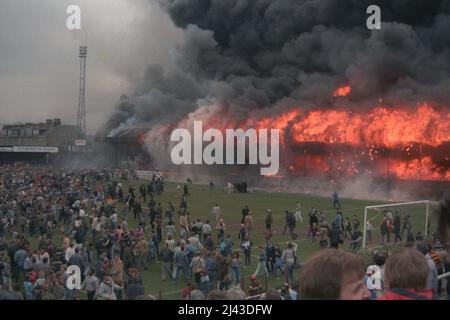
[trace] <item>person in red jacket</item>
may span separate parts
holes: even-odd
[[[258,295],[262,293],[262,288],[258,281],[257,280],[256,275],[251,275],[250,278],[251,282],[248,290],[248,294],[249,296],[253,296]]]
[[[190,296],[191,292],[195,289],[197,289],[196,285],[189,281],[186,287],[182,289],[181,294],[182,301],[183,300],[190,300]]]
[[[420,252],[412,248],[401,248],[392,252],[392,253],[387,260],[385,267],[385,294],[376,300],[433,300],[433,291],[430,289],[425,289],[427,284],[427,280],[429,269],[426,259]]]

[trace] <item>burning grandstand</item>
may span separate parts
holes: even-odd
[[[450,10],[445,1],[352,1],[233,1],[182,1],[168,0],[161,4],[176,25],[184,30],[184,41],[176,48],[173,60],[174,68],[165,70],[158,66],[149,66],[141,87],[128,97],[122,97],[115,112],[102,132],[111,142],[119,144],[124,134],[147,155],[152,166],[169,170],[180,170],[170,165],[170,133],[175,128],[192,128],[193,121],[202,120],[205,127],[217,128],[223,131],[228,128],[280,129],[282,133],[280,142],[281,168],[277,177],[322,177],[332,181],[360,177],[384,181],[422,181],[446,190],[450,179],[450,42],[441,37],[450,24]],[[371,31],[364,27],[365,3],[381,5],[384,18],[382,30]],[[248,166],[219,168],[205,167],[188,169],[208,172],[215,171],[238,175],[253,175],[253,169]],[[133,133],[138,126],[147,128],[137,134]]]

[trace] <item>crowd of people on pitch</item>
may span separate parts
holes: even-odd
[[[408,249],[393,252],[389,257],[374,256],[374,264],[365,271],[363,259],[354,254],[337,249],[349,234],[351,250],[356,250],[362,241],[359,220],[354,215],[349,227],[342,217],[341,206],[336,194],[332,203],[337,212],[330,229],[324,213],[312,208],[309,213],[308,237],[313,241],[318,240],[322,249],[303,264],[298,259],[296,223],[303,221],[301,205],[297,202],[295,212],[286,211],[286,224],[283,233],[288,230],[293,240],[286,243],[277,243],[274,238],[272,210],[268,208],[265,223],[265,244],[254,248],[255,229],[252,212],[247,205],[242,209],[238,239],[232,238],[218,203],[211,207],[211,219],[194,218],[188,203],[191,196],[188,184],[179,187],[178,206],[168,202],[164,209],[159,199],[164,192],[164,178],[155,175],[148,183],[139,182],[133,171],[108,169],[86,170],[63,169],[17,163],[0,167],[0,299],[55,300],[87,299],[91,300],[152,299],[144,290],[144,272],[151,266],[158,265],[161,282],[172,281],[178,284],[181,278],[187,286],[181,291],[181,297],[187,299],[242,299],[246,298],[277,299],[398,298],[405,297],[424,298],[436,297],[445,289],[442,281],[437,281],[437,275],[448,271],[448,254],[437,243],[431,248],[417,238],[407,242]],[[266,279],[283,277],[286,284],[279,290],[265,289],[257,279],[262,272]],[[418,266],[408,274],[408,279],[395,270],[402,267],[403,260]],[[242,278],[242,268],[252,268],[252,258],[256,258],[256,267],[248,280]],[[339,291],[322,290],[329,285]],[[390,223],[389,213],[385,211],[386,223]],[[425,281],[420,280],[425,274],[424,261],[427,267]],[[396,218],[392,217],[392,223],[395,231]],[[391,290],[394,284],[400,291]],[[322,263],[328,267],[317,268]]]
[[[448,248],[444,248],[440,242],[435,242],[433,246],[423,241],[416,241],[395,249],[390,252],[374,252],[372,258],[372,264],[366,267],[366,263],[362,257],[344,250],[328,249],[320,250],[308,259],[301,269],[298,279],[278,290],[269,289],[263,295],[261,286],[254,275],[251,276],[251,284],[247,293],[237,286],[229,288],[225,291],[215,290],[206,295],[193,284],[189,284],[183,291],[183,298],[194,300],[256,299],[265,300],[389,300],[433,300],[440,299],[444,293],[446,301],[450,299],[450,283],[438,278],[439,273],[448,272],[450,267],[450,257]]]

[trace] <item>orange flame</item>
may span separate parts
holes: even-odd
[[[380,106],[367,114],[358,114],[345,111],[326,110],[310,112],[293,126],[293,139],[298,142],[314,141],[328,143],[338,143],[356,146],[364,145],[368,146],[375,145],[393,148],[407,145],[413,142],[437,146],[446,141],[450,141],[450,112],[439,112],[427,104],[423,104],[415,110],[388,109]]]
[[[294,175],[326,173],[349,175],[362,174],[386,174],[386,162],[389,161],[389,173],[400,179],[450,180],[449,157],[444,155],[437,159],[428,154],[420,152],[420,161],[417,144],[434,148],[448,149],[447,145],[450,141],[450,113],[448,108],[436,108],[425,102],[413,109],[397,106],[393,108],[382,106],[363,112],[353,112],[349,110],[325,110],[305,111],[298,107],[283,112],[277,115],[265,117],[255,113],[241,122],[226,111],[215,113],[203,119],[203,129],[214,128],[224,131],[229,128],[280,129],[280,143],[282,148],[294,147],[306,143],[322,143],[328,146],[350,146],[355,151],[343,151],[329,156],[317,154],[303,154],[304,149],[292,148],[281,151],[287,155],[286,151],[290,150],[286,171]],[[155,138],[163,132],[170,134],[169,126],[163,126],[164,130],[156,130],[157,134],[149,135]],[[388,160],[382,153],[383,149],[397,152]],[[350,93],[349,86],[337,89],[337,93]],[[178,123],[177,127],[189,127],[186,119]],[[438,165],[437,161],[445,164]]]
[[[351,92],[351,87],[348,85],[341,87],[334,91],[333,96],[334,97],[344,97],[348,96]]]
[[[137,140],[138,144],[143,145],[145,141],[146,133],[140,133],[137,138]]]
[[[417,180],[421,179],[434,180],[450,180],[450,171],[440,172],[435,168],[436,166],[433,161],[431,157],[427,156],[420,160],[415,159],[408,161],[391,160],[390,167],[390,171],[398,178],[406,180]]]

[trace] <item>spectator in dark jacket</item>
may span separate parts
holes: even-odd
[[[394,227],[395,241],[396,244],[397,242],[398,241],[402,241],[401,232],[401,219],[399,214],[398,211],[397,211],[395,215],[393,223]]]
[[[19,247],[19,248],[14,254],[14,262],[16,267],[14,275],[18,277],[20,272],[23,272],[23,268],[25,259],[27,258],[28,254],[24,249],[23,247]]]
[[[133,277],[127,287],[126,294],[127,301],[128,300],[134,300],[137,298],[136,297],[144,295],[144,289],[142,284],[139,280],[134,277]]]
[[[87,291],[88,300],[94,300],[95,293],[99,286],[99,279],[95,276],[95,272],[92,268],[89,273],[82,285],[82,288]]]
[[[70,257],[69,262],[69,266],[72,265],[76,265],[80,268],[82,276],[84,273],[85,269],[85,265],[84,261],[85,261],[84,257],[80,254],[80,250],[77,246],[77,248],[75,248],[75,253]]]

